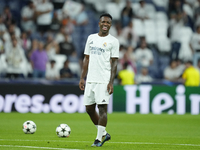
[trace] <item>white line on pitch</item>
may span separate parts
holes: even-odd
[[[31,146],[27,146],[13,145],[0,145],[0,147],[12,147],[25,148],[39,149],[46,149],[59,150],[81,150],[79,149],[72,149],[60,148],[46,147],[41,147]]]
[[[124,144],[136,144],[141,145],[139,144],[143,145],[141,144],[150,145],[170,145],[185,146],[195,146],[200,147],[200,145],[198,144],[185,144],[169,143],[156,143],[140,142],[109,142],[109,143]],[[0,139],[0,141],[40,141],[59,142],[57,141],[62,142],[72,142],[76,143],[77,142],[82,143],[80,142],[85,143],[91,143],[91,141],[72,141],[64,140],[66,141],[58,140],[31,140],[15,139]]]

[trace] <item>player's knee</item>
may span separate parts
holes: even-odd
[[[86,111],[88,114],[92,114],[96,111],[94,109],[90,107],[86,107]]]

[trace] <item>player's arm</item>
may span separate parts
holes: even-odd
[[[82,70],[79,83],[79,87],[81,90],[85,90],[84,89],[85,80],[84,79],[87,73],[88,69],[89,59],[89,55],[85,55],[84,60],[83,58],[83,63]]]
[[[111,73],[110,80],[107,86],[107,89],[110,95],[111,94],[113,93],[113,84],[117,70],[118,58],[111,58]]]

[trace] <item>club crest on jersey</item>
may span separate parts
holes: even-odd
[[[103,47],[106,47],[107,45],[106,41],[105,43],[104,41]]]

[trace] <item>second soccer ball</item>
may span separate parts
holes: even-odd
[[[71,132],[71,128],[66,124],[60,124],[56,129],[56,133],[58,137],[69,137]]]

